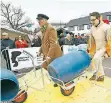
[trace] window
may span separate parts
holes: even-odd
[[[80,25],[79,28],[79,30],[84,30],[84,25]]]
[[[76,28],[72,26],[67,29],[70,31],[74,31],[75,29]]]
[[[111,15],[108,15],[107,18],[110,22],[111,20]]]
[[[79,26],[77,26],[77,30],[79,30]]]

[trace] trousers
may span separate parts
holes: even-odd
[[[104,74],[104,70],[102,64],[102,60],[104,59],[104,55],[106,50],[106,48],[102,48],[98,50],[96,50],[96,52],[92,60],[92,68],[94,75],[98,76],[97,77],[105,75]]]

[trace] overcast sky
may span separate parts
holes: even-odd
[[[103,13],[101,12],[106,12],[111,11],[111,0],[3,0],[3,2],[7,3],[11,3],[15,6],[21,6],[22,10],[26,12],[26,16],[28,16],[35,24],[36,20],[36,17],[38,13],[43,13],[49,16],[49,22],[68,22],[69,20],[77,18],[83,16],[89,15],[90,12],[97,11]]]

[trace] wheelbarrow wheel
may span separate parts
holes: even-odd
[[[75,88],[75,86],[70,89],[68,90],[65,90],[61,88],[61,92],[64,96],[68,96],[71,95]]]
[[[65,90],[61,87],[60,86],[61,92],[64,96],[68,96],[71,95],[75,88],[75,86],[70,89],[68,90]],[[66,86],[72,85],[70,84],[75,83],[73,82],[69,84]]]
[[[24,90],[22,91],[14,98],[13,103],[23,103],[27,98],[27,92]]]

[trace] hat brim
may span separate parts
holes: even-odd
[[[39,19],[37,20],[44,19],[42,17],[38,17],[35,19]]]
[[[48,20],[50,18],[40,17],[35,18],[38,20],[43,19],[47,19]]]

